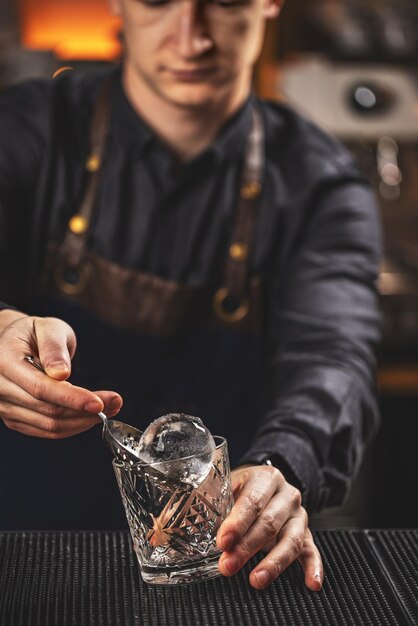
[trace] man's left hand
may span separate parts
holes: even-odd
[[[217,535],[217,545],[223,552],[219,562],[219,567],[222,574],[228,576],[235,574],[253,556],[262,549],[268,553],[253,570],[250,575],[250,584],[257,589],[263,589],[276,579],[296,558],[303,568],[306,586],[313,591],[320,591],[323,580],[323,570],[321,557],[308,527],[308,516],[301,503],[302,499],[300,491],[288,483],[278,469],[265,465],[238,466],[231,474],[232,486],[235,503],[230,513],[221,526]]]

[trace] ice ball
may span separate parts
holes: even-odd
[[[200,418],[180,413],[170,413],[153,421],[142,434],[137,451],[141,460],[147,463],[157,464],[156,469],[173,479],[178,480],[196,485],[203,481],[210,469],[215,445],[213,437]]]

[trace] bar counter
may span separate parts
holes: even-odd
[[[229,625],[251,626],[279,624],[301,626],[347,625],[398,626],[418,623],[418,530],[329,530],[315,532],[315,538],[323,556],[326,576],[323,590],[319,593],[310,592],[304,585],[302,571],[298,563],[294,563],[276,582],[264,591],[255,591],[248,583],[249,571],[260,557],[256,557],[240,573],[230,578],[219,577],[205,582],[178,586],[152,586],[142,582],[128,532],[0,532],[0,625],[5,626],[143,626],[169,626]]]

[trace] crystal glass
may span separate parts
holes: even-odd
[[[220,552],[216,545],[216,534],[222,522],[229,512],[233,504],[228,453],[226,440],[215,436],[216,447],[209,470],[203,481],[195,485],[176,480],[164,471],[165,462],[147,464],[140,462],[130,465],[114,459],[113,465],[123,502],[142,576],[146,582],[160,584],[174,584],[201,580],[220,575],[217,564]],[[193,460],[200,455],[178,459],[182,463]]]

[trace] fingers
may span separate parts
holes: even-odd
[[[230,569],[228,573],[234,573],[267,544],[275,545],[278,534],[289,519],[289,511],[292,506],[290,501],[291,497],[287,497],[280,493],[274,496],[257,519],[242,538],[224,557],[221,561],[222,568]],[[298,513],[295,506],[293,513]],[[304,527],[302,523],[302,531]]]
[[[27,362],[22,359],[13,369],[14,382],[18,387],[35,400],[34,404],[41,403],[43,406],[47,404],[70,409],[77,412],[97,413],[104,410],[103,402],[99,396],[88,390],[73,385],[66,381],[56,381],[45,374],[37,370]],[[4,387],[2,384],[2,396],[4,397]],[[28,408],[33,408],[32,403]]]
[[[307,516],[305,511],[301,506],[301,495],[298,490],[286,483],[283,478],[283,487],[269,499],[251,526],[220,560],[221,572],[230,575],[237,571],[253,556],[267,544],[275,545],[277,537],[289,520],[297,519],[299,526],[299,531],[304,535],[307,524]]]
[[[50,418],[45,418],[41,419],[37,414],[33,414],[31,422],[27,421],[23,422],[13,419],[4,419],[3,421],[9,429],[24,435],[29,436],[47,439],[63,439],[87,431],[102,420],[93,418],[81,418],[62,420],[54,420]],[[28,414],[24,416],[28,420]]]
[[[253,466],[246,468],[239,468],[233,472],[233,486],[236,499],[234,506],[218,532],[217,542],[220,549],[224,551],[219,561],[219,568],[222,574],[230,576],[236,573],[248,560],[262,549],[268,551],[267,555],[250,574],[250,584],[257,589],[262,589],[272,582],[295,560],[299,560],[305,573],[305,582],[310,590],[319,591],[322,585],[323,577],[322,561],[308,526],[308,516],[302,505],[302,497],[300,491],[285,481],[283,475],[275,468],[263,466]]]
[[[313,591],[320,591],[322,587],[324,574],[323,573],[323,566],[321,557],[319,551],[314,542],[311,531],[307,529],[305,536],[304,546],[301,554],[298,559],[304,572],[306,586]]]
[[[71,372],[71,359],[75,353],[76,345],[76,339],[75,334],[69,325],[61,320],[53,318],[34,318],[33,328],[34,336],[40,361],[49,377],[59,380],[64,380],[68,378]]]
[[[76,341],[74,333],[68,324],[55,318],[45,318],[27,317],[18,320],[5,329],[0,338],[0,375],[21,388],[34,398],[42,402],[47,402],[75,410],[95,413],[103,410],[103,404],[100,398],[88,390],[73,386],[66,382],[59,384],[50,376],[38,371],[23,358],[29,354],[39,355],[42,365],[50,372],[61,380],[67,378],[70,372],[70,358],[76,348]],[[3,396],[3,380],[1,380],[1,396]],[[58,362],[57,366],[53,365]]]
[[[35,411],[2,401],[0,403],[0,413],[5,416],[3,420],[7,427],[26,435],[30,435],[34,437],[44,437],[50,439],[62,439],[85,431],[101,421],[100,417],[86,413],[82,413],[78,415],[71,411],[50,405],[46,407],[46,414]],[[97,392],[102,395],[106,411],[107,417],[114,417],[119,411],[122,404],[122,401],[119,395],[112,392]]]
[[[9,428],[28,435],[50,438],[63,438],[82,432],[100,421],[96,413],[103,411],[112,418],[122,407],[122,399],[118,394],[108,391],[93,392],[71,384],[66,380],[71,373],[71,360],[76,348],[76,337],[70,326],[61,320],[53,318],[42,318],[25,316],[8,325],[0,334],[0,417]],[[24,359],[28,355],[37,356],[45,369],[46,374],[36,369]]]
[[[4,413],[6,417],[12,415],[18,419],[22,419],[22,411],[29,410],[35,412],[46,417],[64,419],[70,417],[74,417],[83,415],[96,418],[97,414],[80,410],[78,412],[68,408],[54,404],[50,402],[38,400],[16,385],[7,381],[2,383],[2,394],[0,400],[0,414]],[[114,415],[118,413],[123,403],[122,399],[119,394],[109,391],[98,391],[94,394],[101,400],[106,415]]]
[[[303,549],[305,538],[307,519],[306,512],[305,515],[298,515],[287,522],[280,532],[277,543],[268,554],[251,573],[250,578],[251,585],[257,589],[261,589],[265,587],[273,581],[294,561],[300,557]]]
[[[27,435],[56,439],[68,437],[85,431],[101,421],[98,415],[84,412],[78,412],[49,403],[37,401],[24,391],[17,388],[13,389],[8,388],[13,398],[13,402],[9,402],[3,397],[0,401],[0,414],[3,418],[4,423],[11,429]],[[107,417],[114,417],[119,411],[122,405],[122,398],[113,392],[105,391],[98,391],[97,394],[102,400]],[[18,396],[19,402],[15,403]]]
[[[297,558],[302,566],[304,573],[306,586],[312,591],[317,592],[321,590],[323,582],[323,569],[322,560],[318,549],[314,543],[311,531],[307,527],[304,535],[299,534],[298,527],[296,523],[292,521],[285,526],[277,544],[252,572],[250,576],[250,583],[257,589],[263,589],[274,580]],[[302,539],[302,549],[299,551],[299,545]]]
[[[13,405],[6,405],[1,402],[1,407],[2,413],[7,412],[9,416],[3,418],[5,425],[12,430],[19,432],[26,435],[51,439],[61,439],[75,435],[85,431],[103,421],[97,416],[93,416],[90,414],[81,414],[74,417],[74,413],[65,412],[57,413],[57,417],[51,417],[45,416],[30,410],[24,410]],[[119,408],[110,408],[106,410],[107,417],[113,417],[119,412]]]
[[[247,532],[250,527],[264,510],[267,504],[279,488],[279,486],[285,483],[284,479],[278,470],[267,466],[259,466],[256,472],[249,470],[242,470],[239,476],[239,489],[235,503],[229,515],[223,523],[218,533],[217,541],[220,549],[225,550],[231,550],[233,546],[240,542]],[[237,490],[235,485],[235,494]]]
[[[121,409],[123,405],[123,400],[121,396],[117,393],[112,391],[105,391],[102,390],[93,392],[102,400],[104,407],[104,411],[107,416],[113,416],[117,414]]]

